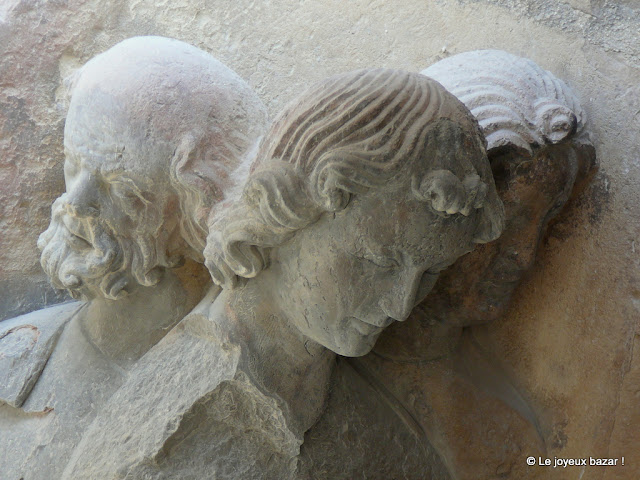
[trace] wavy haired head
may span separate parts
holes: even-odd
[[[493,321],[503,315],[521,278],[533,265],[542,239],[552,218],[559,213],[570,197],[595,171],[598,162],[591,142],[585,115],[576,97],[566,84],[530,60],[497,50],[482,50],[463,53],[444,59],[421,72],[438,81],[465,104],[477,119],[488,140],[488,153],[499,193],[504,202],[506,214],[506,228],[498,240],[461,258],[449,269],[442,273],[432,291],[415,310],[415,315],[424,325],[443,324],[465,326]],[[383,349],[391,353],[400,342],[406,346],[407,330],[396,329]],[[435,350],[425,347],[420,356]]]
[[[270,248],[281,244],[297,231],[316,221],[323,212],[337,212],[347,207],[351,197],[407,179],[407,173],[415,163],[424,164],[429,172],[425,177],[412,179],[413,192],[442,216],[480,214],[474,241],[481,243],[495,238],[501,231],[503,219],[502,206],[496,194],[477,123],[462,104],[435,82],[418,74],[386,69],[352,71],[329,78],[311,88],[288,106],[275,121],[261,144],[240,202],[211,226],[205,256],[214,281],[225,286],[233,286],[239,277],[252,278],[267,266]],[[470,149],[483,154],[477,156],[464,154]]]
[[[436,80],[465,104],[477,119],[487,140],[489,153],[502,147],[509,146],[519,148],[530,154],[537,148],[549,144],[555,144],[573,138],[591,144],[586,129],[586,116],[573,92],[565,83],[530,60],[499,50],[481,50],[462,53],[443,59],[420,73]]]

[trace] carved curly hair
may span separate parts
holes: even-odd
[[[479,212],[475,242],[482,243],[494,238],[501,232],[503,219],[502,206],[496,195],[486,155],[467,155],[469,150],[484,151],[477,123],[462,104],[435,82],[418,74],[386,69],[356,71],[335,76],[318,83],[289,105],[276,120],[262,142],[240,201],[230,210],[219,216],[210,227],[205,255],[206,263],[215,282],[226,287],[233,287],[239,277],[252,278],[268,265],[268,249],[282,244],[297,231],[313,223],[325,212],[335,212],[346,208],[352,195],[362,194],[371,189],[380,189],[400,179],[413,162],[425,162],[431,171],[424,178],[412,180],[414,194],[444,216]],[[447,154],[437,154],[439,149],[445,149]]]
[[[582,138],[584,142],[590,142],[585,128],[586,115],[572,91],[564,82],[528,59],[498,50],[479,50],[459,54],[441,60],[420,73],[438,81],[468,107],[477,120],[487,140],[489,152],[505,146],[514,146],[531,154],[533,149],[548,144],[555,144],[571,138]]]

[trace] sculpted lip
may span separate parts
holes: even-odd
[[[390,325],[394,321],[391,317],[386,317],[382,319],[376,320],[365,321],[356,317],[347,317],[347,320],[363,328],[357,328],[363,333],[370,334],[379,332],[384,328]],[[362,331],[367,329],[367,332]]]
[[[375,320],[371,319],[370,321],[357,319],[359,320],[370,325],[384,328],[388,326],[395,321],[394,320],[394,319],[390,317],[385,317],[379,320]]]

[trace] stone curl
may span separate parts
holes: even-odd
[[[486,137],[489,152],[507,146],[514,146],[532,155],[533,150],[546,144],[556,144],[568,139],[582,137],[589,143],[588,135],[585,128],[586,116],[577,99],[569,87],[562,81],[530,60],[497,50],[481,50],[462,53],[442,60],[421,72],[439,82],[465,104],[477,119]]]

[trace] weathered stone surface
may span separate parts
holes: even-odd
[[[200,478],[208,476],[219,478],[286,478],[292,474],[282,470],[283,463],[294,469],[300,441],[289,432],[274,399],[269,399],[258,391],[239,366],[240,346],[229,339],[230,330],[208,320],[207,310],[218,294],[218,289],[213,289],[200,306],[143,358],[130,373],[130,378],[114,395],[87,432],[66,469],[63,478]],[[269,458],[283,454],[288,460],[284,462]],[[278,468],[269,472],[269,461]]]
[[[91,60],[69,80],[72,92],[64,134],[66,192],[54,202],[50,227],[39,237],[42,267],[55,285],[86,301],[60,319],[61,309],[53,306],[7,322],[8,331],[0,345],[9,359],[1,364],[3,377],[12,382],[3,387],[7,405],[0,406],[0,427],[3,431],[0,460],[0,471],[9,476],[37,478],[59,477],[83,431],[109,397],[127,377],[126,372],[200,301],[212,283],[202,262],[208,215],[235,195],[237,184],[247,174],[249,154],[256,146],[266,122],[265,107],[242,79],[208,54],[182,42],[160,37],[140,37],[126,40]],[[21,341],[11,340],[28,329],[41,328],[40,339],[20,337]]]
[[[3,322],[0,327],[0,399],[13,407],[21,407],[37,381],[49,358],[65,325],[76,312],[80,306],[77,301],[43,310],[34,312]]]
[[[287,416],[288,411],[280,399],[257,388],[242,344],[237,341],[240,333],[233,322],[211,315],[210,310],[220,290],[214,287],[197,307],[131,370],[129,378],[110,400],[87,431],[66,468],[62,478],[201,478],[211,476],[222,479],[292,478],[302,438],[295,434]]]
[[[488,322],[501,318],[510,301],[514,289],[525,273],[533,267],[538,247],[548,225],[560,212],[567,202],[574,188],[579,189],[596,172],[597,164],[586,115],[574,93],[565,83],[530,60],[497,50],[483,50],[463,53],[440,61],[421,72],[440,82],[463,102],[477,118],[485,135],[494,177],[506,209],[507,219],[506,228],[498,241],[483,247],[462,259],[455,267],[444,273],[438,285],[420,307],[422,323],[439,323],[452,326],[465,326]]]
[[[435,450],[452,478],[546,478],[547,472],[524,462],[522,451],[536,457],[547,454],[548,447],[540,423],[541,412],[528,403],[527,392],[521,391],[491,350],[473,336],[473,330],[460,328],[500,318],[509,304],[513,290],[525,272],[533,266],[537,247],[550,219],[564,206],[577,179],[584,179],[594,171],[595,159],[586,124],[586,117],[572,91],[562,82],[530,61],[501,51],[488,50],[460,54],[437,63],[422,73],[431,75],[460,97],[477,117],[487,139],[489,156],[499,193],[505,204],[507,226],[500,238],[465,255],[441,275],[433,290],[415,309],[407,322],[393,325],[383,333],[372,354],[348,364],[366,381],[376,387],[371,396],[384,398],[394,408],[383,421],[374,415],[368,417],[358,410],[367,408],[356,402],[353,410],[330,404],[319,423],[308,432],[303,452],[317,462],[350,440],[352,449],[375,451],[378,446],[393,444],[395,429],[411,427],[412,434]],[[397,460],[391,463],[396,469],[382,468],[390,478],[440,478],[438,471],[428,476],[430,456],[406,451],[413,465]],[[361,423],[351,437],[332,437],[324,433],[329,425],[349,422],[350,418],[360,418]],[[355,476],[355,471],[343,470],[346,479]],[[374,462],[367,477],[376,478]],[[371,439],[366,432],[378,431],[376,439]],[[342,417],[342,409],[349,411],[349,417]],[[337,398],[344,396],[338,384]],[[383,458],[394,453],[385,449]],[[344,462],[349,468],[355,462]]]
[[[351,72],[326,79],[292,102],[274,122],[259,149],[241,197],[229,209],[217,211],[210,226],[205,258],[215,280],[224,287],[220,295],[216,290],[129,371],[129,377],[98,414],[75,451],[63,478],[177,478],[211,476],[218,478],[295,478],[302,437],[322,412],[335,351],[352,356],[366,354],[386,324],[406,319],[419,296],[428,293],[439,271],[477,244],[498,237],[503,223],[502,203],[498,200],[477,124],[463,105],[432,80],[418,74],[394,70],[376,69]]]
[[[306,434],[301,448],[299,469],[297,478],[318,480],[323,479],[420,480],[429,479],[447,480],[451,478],[440,457],[431,444],[427,434],[389,390],[389,385],[383,385],[363,367],[359,359],[347,359],[339,357],[331,381],[329,397],[322,417]]]
[[[108,359],[88,340],[83,332],[81,315],[86,312],[86,303],[65,327],[40,377],[19,410],[7,404],[0,404],[0,428],[2,432],[0,467],[4,475],[10,478],[32,478],[37,479],[58,478],[70,453],[79,440],[83,430],[92,420],[96,410],[123,381],[124,371]],[[41,310],[45,314],[55,306]]]
[[[633,465],[640,465],[633,433],[640,431],[634,422],[638,355],[634,355],[640,262],[638,255],[640,152],[636,132],[640,130],[638,31],[640,27],[637,2],[629,0],[588,2],[572,0],[567,2],[522,0],[351,2],[347,10],[341,2],[191,2],[122,1],[4,2],[0,8],[0,75],[2,188],[0,194],[0,288],[7,318],[52,302],[52,289],[43,294],[37,283],[47,283],[38,265],[37,235],[48,226],[50,202],[63,191],[61,132],[66,109],[61,79],[93,56],[130,36],[141,34],[168,35],[202,47],[233,68],[255,88],[273,113],[310,83],[340,71],[376,65],[417,71],[448,55],[480,48],[499,48],[530,58],[568,83],[580,97],[591,120],[601,168],[594,179],[553,223],[538,250],[537,263],[514,293],[514,299],[504,319],[488,327],[492,349],[539,403],[555,395],[552,403],[565,413],[547,422],[556,444],[562,446],[562,456],[627,455],[626,468],[569,468],[558,474],[567,479],[634,478]]]
[[[503,206],[496,193],[478,127],[463,105],[436,83],[426,77],[402,71],[371,69],[331,77],[315,86],[284,109],[264,137],[240,201],[211,224],[205,256],[214,281],[232,290],[242,278],[250,278],[245,287],[254,295],[278,298],[277,314],[294,325],[304,336],[344,356],[361,356],[370,350],[383,328],[395,321],[405,321],[417,300],[430,291],[440,271],[476,245],[498,238],[504,222]]]

